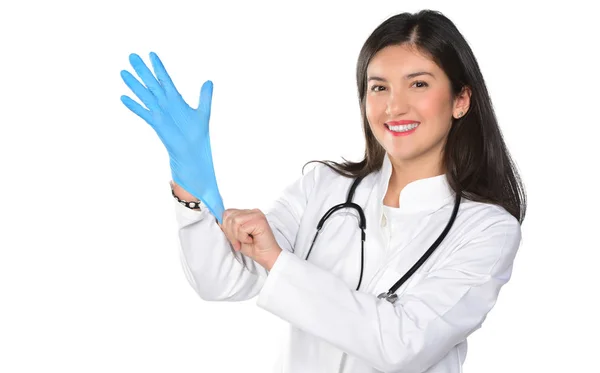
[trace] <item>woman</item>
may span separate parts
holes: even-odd
[[[501,135],[484,81],[472,51],[453,23],[437,11],[396,14],[377,27],[361,49],[357,67],[357,82],[366,143],[365,158],[359,162],[318,161],[317,166],[288,187],[270,211],[228,209],[220,216],[221,201],[215,179],[207,133],[212,83],[203,85],[200,107],[195,111],[185,105],[156,55],[151,55],[158,82],[138,58],[131,62],[148,89],[126,72],[123,78],[149,110],[124,96],[123,103],[153,126],[169,151],[183,265],[190,283],[202,299],[216,301],[242,301],[258,296],[256,304],[290,323],[290,336],[281,356],[278,372],[460,372],[466,356],[468,335],[480,327],[496,301],[501,288],[510,278],[514,259],[521,240],[521,224],[525,215],[525,194]],[[347,198],[365,211],[345,207],[332,212],[317,233],[316,226],[331,207],[346,202]]]

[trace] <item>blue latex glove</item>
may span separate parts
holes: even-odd
[[[137,54],[131,54],[129,58],[131,65],[142,81],[143,85],[128,71],[121,71],[121,76],[126,84],[145,106],[145,108],[127,96],[121,96],[121,100],[125,106],[144,120],[155,130],[169,154],[172,179],[185,190],[203,202],[221,224],[224,207],[215,176],[209,134],[209,124],[213,86],[212,81],[207,81],[202,85],[198,109],[192,109],[184,100],[174,85],[158,56],[152,52],[150,58],[156,78]]]

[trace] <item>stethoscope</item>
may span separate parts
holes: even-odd
[[[311,252],[317,238],[325,222],[332,214],[341,209],[346,208],[353,208],[358,212],[359,218],[359,227],[361,230],[361,269],[359,281],[356,290],[359,289],[362,281],[364,265],[364,243],[366,239],[365,228],[366,230],[366,220],[364,212],[362,208],[352,201],[356,188],[363,178],[358,176],[354,181],[349,190],[346,202],[334,206],[325,213],[317,225],[317,231],[314,237],[305,259],[307,260]],[[411,277],[414,273],[430,256],[444,239],[452,226],[457,215],[461,200],[461,193],[456,193],[455,205],[451,216],[445,228],[437,239],[425,253],[402,278],[397,281],[388,291],[378,295],[378,299],[385,299],[391,303],[393,303],[399,298],[395,293],[407,279]]]

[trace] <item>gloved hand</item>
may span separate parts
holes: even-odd
[[[129,58],[131,65],[144,84],[143,86],[129,71],[121,70],[121,78],[145,106],[145,108],[127,96],[121,96],[121,100],[125,106],[144,120],[153,128],[169,153],[172,179],[185,190],[203,202],[221,224],[224,207],[215,176],[209,134],[209,124],[213,86],[210,80],[202,85],[198,109],[192,109],[184,100],[174,85],[158,56],[152,51],[150,58],[156,78],[137,54],[131,54]]]

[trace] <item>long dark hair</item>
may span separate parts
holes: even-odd
[[[423,10],[415,14],[404,13],[393,16],[377,27],[364,43],[359,55],[356,72],[360,108],[366,144],[364,159],[358,162],[352,162],[344,159],[343,163],[315,160],[306,163],[318,162],[325,164],[341,175],[352,178],[365,176],[380,169],[386,152],[373,135],[366,117],[365,100],[367,88],[367,66],[378,51],[390,45],[410,45],[429,56],[446,74],[450,80],[453,98],[457,96],[466,85],[472,90],[468,112],[453,122],[445,146],[443,158],[447,178],[452,189],[468,200],[495,204],[504,208],[522,224],[526,209],[526,196],[523,184],[503,139],[483,77],[475,57],[467,42],[452,22],[439,11]]]

